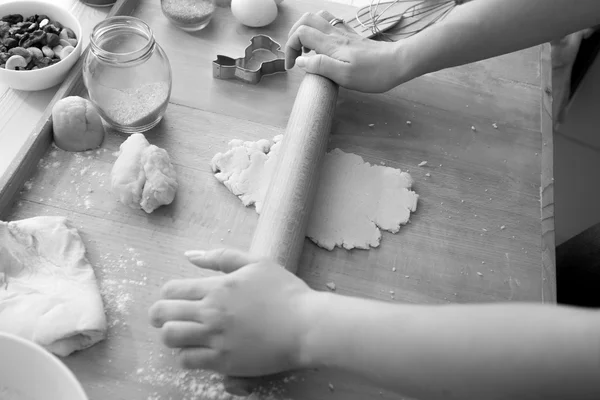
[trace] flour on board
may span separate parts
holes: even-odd
[[[368,249],[379,246],[381,238],[381,229],[394,233],[398,232],[401,226],[409,221],[410,213],[416,211],[418,196],[411,188],[413,183],[411,175],[391,167],[372,165],[364,161],[360,156],[335,149],[325,155],[320,173],[320,180],[311,216],[307,230],[307,236],[320,247],[331,250],[335,247]],[[255,142],[238,140],[232,140],[229,144],[229,150],[215,155],[210,163],[216,178],[221,182],[247,206],[254,205],[257,213],[261,212],[271,178],[275,170],[283,135],[278,135],[271,141],[264,139]]]

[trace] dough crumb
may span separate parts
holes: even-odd
[[[471,130],[473,131],[477,131],[476,130],[475,126],[471,126]]]
[[[498,129],[498,125],[495,123],[492,124],[492,125],[494,129]]]
[[[371,127],[374,127],[375,124],[370,124],[367,126]]]
[[[392,272],[396,272],[397,268],[396,270],[396,267],[393,267],[392,270]]]
[[[330,391],[334,391],[334,387],[333,384],[329,383],[328,386],[330,390]]]
[[[477,275],[482,276],[484,275],[480,272],[477,272]]]
[[[407,279],[411,277],[409,275],[405,275],[405,279]]]
[[[334,291],[336,290],[336,286],[334,282],[328,282],[326,285],[329,290]]]
[[[418,166],[421,167],[422,167],[427,165],[427,161],[423,161],[419,163]]]
[[[406,123],[409,127],[412,123],[410,120],[407,120]]]
[[[501,227],[500,225],[500,229],[503,230],[506,228],[503,224]]]
[[[430,173],[426,173],[425,175],[426,177],[430,177],[432,175]]]

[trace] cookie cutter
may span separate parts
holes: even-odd
[[[285,65],[285,54],[281,49],[281,45],[268,36],[264,35],[256,35],[250,39],[250,45],[245,48],[245,56],[235,59],[222,55],[217,55],[217,59],[213,61],[213,77],[219,79],[237,79],[250,84],[257,84],[261,80],[263,76],[281,72],[286,72]],[[253,68],[249,67],[256,50],[268,50],[276,56],[275,59],[258,63],[258,68]]]

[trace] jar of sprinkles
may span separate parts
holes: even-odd
[[[83,77],[90,99],[98,109],[102,117],[112,128],[125,133],[145,132],[156,126],[162,119],[166,111],[170,97],[172,84],[172,75],[170,63],[164,51],[155,40],[152,30],[146,23],[135,17],[122,16],[108,18],[96,25],[90,39],[90,48],[83,63]]]
[[[163,13],[171,23],[185,31],[197,31],[206,27],[210,22],[216,7],[216,0],[161,0],[161,8]]]

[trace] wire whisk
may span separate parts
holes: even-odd
[[[412,36],[438,22],[448,15],[455,7],[470,0],[394,0],[390,1],[372,0],[370,4],[359,9],[354,19],[348,23],[353,29],[363,36],[377,40],[395,41]]]

